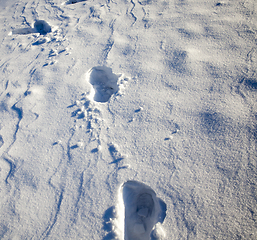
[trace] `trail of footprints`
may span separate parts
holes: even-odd
[[[148,186],[142,183],[135,181],[128,181],[120,187],[118,199],[116,220],[113,220],[115,232],[119,237],[119,239],[130,240],[164,239],[165,234],[160,224],[160,217],[162,213],[160,204],[160,200],[156,196],[156,192]],[[84,119],[95,122],[99,114],[96,105],[107,103],[112,96],[121,94],[128,80],[124,75],[117,75],[112,72],[112,69],[104,66],[98,66],[90,69],[86,75],[86,80],[91,86],[90,92],[82,99],[76,102],[77,110],[73,112],[73,116],[75,116],[79,119]],[[116,164],[117,168],[118,169],[126,168],[130,166],[123,163],[126,156],[121,154],[118,148],[119,147],[112,143],[108,145],[108,149],[113,160],[110,164]],[[93,126],[90,124],[91,131],[94,131]]]
[[[113,74],[112,69],[105,66],[98,66],[96,67],[90,68],[86,74],[86,82],[90,84],[91,88],[89,92],[82,94],[82,98],[80,100],[76,100],[75,104],[68,107],[76,107],[77,109],[73,111],[71,116],[76,118],[77,120],[81,120],[85,123],[86,121],[86,131],[91,135],[90,137],[91,141],[95,141],[99,142],[99,147],[101,146],[100,142],[99,137],[101,129],[101,122],[102,118],[101,113],[101,105],[107,103],[112,96],[113,95],[117,96],[121,96],[129,80],[130,79],[121,74]],[[109,151],[114,163],[120,168],[120,157],[116,157],[120,154],[119,153],[116,146],[110,144],[108,147]],[[97,149],[93,149],[92,151],[97,152]]]
[[[139,240],[162,239],[166,236],[160,224],[160,216],[163,215],[161,208],[160,201],[156,196],[156,194],[152,188],[142,183],[135,181],[127,181],[119,188],[116,220],[113,221],[115,232],[118,235],[119,239],[130,240]],[[84,96],[74,104],[78,108],[72,112],[72,116],[78,119],[83,119],[88,122],[87,131],[92,135],[91,137],[96,139],[99,138],[98,128],[100,111],[96,105],[98,103],[107,103],[113,95],[122,95],[129,79],[122,74],[114,74],[111,68],[104,66],[97,66],[90,69],[86,74],[86,80],[91,86],[90,93],[82,95]],[[36,41],[33,45],[39,45],[48,41],[45,35],[53,30],[47,22],[41,20],[36,20],[33,28],[14,29],[10,34],[25,34],[38,33],[43,36]],[[108,145],[108,149],[113,160],[110,164],[116,164],[118,169],[130,167],[128,165],[124,165],[123,162],[125,156],[121,154],[116,145],[112,143]],[[66,4],[72,4],[84,1],[82,0],[69,0],[63,3]],[[55,56],[56,52],[51,50],[49,57]],[[84,146],[78,143],[77,147]]]

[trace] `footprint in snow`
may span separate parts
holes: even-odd
[[[124,159],[124,157],[119,151],[117,146],[113,144],[109,144],[109,145],[108,149],[110,153],[113,160],[111,163],[111,164],[120,162],[120,161]]]
[[[124,240],[143,240],[156,239],[162,239],[165,234],[159,223],[162,213],[161,204],[161,200],[156,197],[156,194],[152,188],[140,182],[136,181],[126,181],[121,187],[119,193],[118,216],[118,223],[117,227],[120,232],[120,234],[124,236]]]
[[[18,34],[22,35],[34,33],[40,33],[40,35],[45,35],[50,32],[52,31],[52,29],[51,27],[46,21],[42,20],[36,20],[34,24],[34,26],[35,27],[31,28],[32,27],[28,28],[15,29],[10,33],[13,34]]]
[[[96,66],[98,67],[94,67],[88,71],[86,77],[87,81],[91,84],[92,88],[91,90],[90,97],[93,100],[97,102],[101,102],[103,103],[108,101],[113,94],[119,90],[119,88],[117,84],[119,78],[117,74],[112,73],[112,69],[104,66]]]

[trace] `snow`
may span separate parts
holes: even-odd
[[[67,1],[63,0],[0,1],[0,53],[0,214],[0,239],[92,239],[96,240],[175,239],[256,239],[257,205],[256,201],[257,167],[256,145],[257,135],[256,67],[257,63],[257,3],[253,0],[160,0],[125,0],[121,1],[107,0]],[[127,187],[134,193],[126,198]]]

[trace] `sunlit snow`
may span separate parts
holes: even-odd
[[[235,239],[257,239],[257,78],[257,0],[95,0],[30,0],[26,1],[0,0],[0,164],[0,239],[67,239],[108,240]]]

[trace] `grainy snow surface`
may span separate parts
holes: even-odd
[[[257,0],[90,0],[84,1],[38,0],[28,1],[0,0],[0,194],[0,239],[74,239],[101,240],[196,239],[257,239],[257,57]]]

